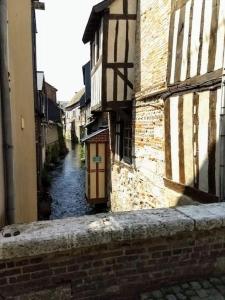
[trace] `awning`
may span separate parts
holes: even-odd
[[[87,136],[83,139],[82,138],[82,142],[84,142],[102,133],[108,130],[108,128],[103,128],[105,129],[100,129],[93,133]]]

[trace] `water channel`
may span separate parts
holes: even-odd
[[[50,189],[50,193],[53,199],[52,204],[52,208],[51,215],[50,219],[59,219],[76,216],[80,216],[91,213],[91,209],[87,203],[85,197],[85,168],[84,164],[80,161],[80,145],[74,145],[67,141],[67,147],[69,152],[63,161],[59,164],[55,170],[51,172],[52,184]]]

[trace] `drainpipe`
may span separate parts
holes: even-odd
[[[2,89],[1,92],[2,117],[3,129],[3,147],[4,157],[5,167],[4,165],[5,173],[5,186],[6,216],[6,220],[7,224],[11,224],[14,222],[15,204],[14,193],[15,189],[14,182],[13,159],[13,149],[12,126],[12,121],[10,99],[10,94],[8,66],[8,54],[7,25],[8,22],[7,17],[7,0],[0,0],[0,81]]]
[[[221,89],[221,102],[220,121],[220,200],[221,202],[225,202],[225,51],[224,49],[223,68],[222,82]]]

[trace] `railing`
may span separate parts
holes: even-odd
[[[196,206],[189,206],[172,209],[146,210],[113,214],[107,214],[36,223],[9,227],[8,231],[17,231],[20,235],[9,238],[0,237],[0,298],[19,297],[15,299],[28,299],[33,296],[39,299],[133,299],[138,299],[141,293],[154,289],[166,284],[185,282],[187,280],[195,280],[210,275],[217,275],[225,273],[224,265],[225,261],[225,203]]]

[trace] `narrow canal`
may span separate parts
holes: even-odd
[[[69,152],[63,161],[59,164],[55,170],[51,172],[52,184],[50,189],[50,193],[53,199],[52,204],[52,210],[50,219],[59,219],[76,216],[81,216],[87,214],[89,214],[91,210],[87,203],[85,199],[85,169],[83,164],[80,159],[80,155],[81,145],[73,145],[69,142],[67,142],[67,146],[69,150]]]

